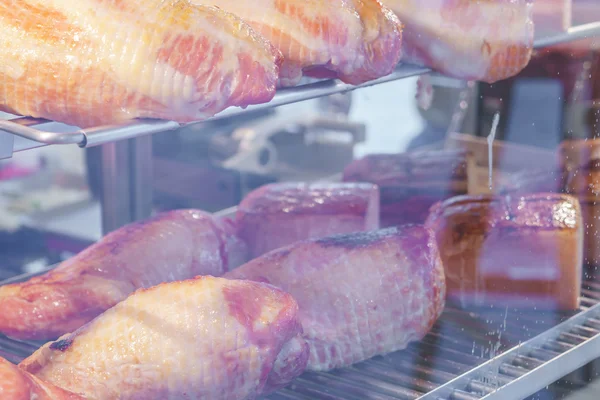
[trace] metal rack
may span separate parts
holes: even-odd
[[[0,133],[11,134],[23,139],[17,141],[15,151],[20,151],[55,144],[75,144],[81,147],[92,147],[112,142],[176,129],[190,124],[180,124],[172,121],[154,120],[134,120],[121,124],[80,130],[63,124],[57,124],[51,121],[23,117],[10,120],[0,120]],[[356,86],[344,83],[337,80],[323,80],[291,88],[281,89],[275,96],[271,102],[250,106],[244,109],[231,107],[209,120],[221,119],[251,112],[309,100],[398,80],[431,72],[428,68],[405,64],[400,66],[390,75]],[[41,129],[46,125],[50,125],[53,130],[60,130],[60,133]]]
[[[306,373],[287,388],[268,397],[273,400],[303,400],[314,399],[333,400],[454,399],[459,400],[524,398],[600,356],[600,285],[592,278],[584,283],[582,306],[577,313],[567,315],[552,313],[530,313],[505,310],[480,310],[472,312],[449,306],[431,332],[422,340],[397,353],[375,358],[348,368],[326,373]],[[106,171],[103,204],[105,217],[114,217],[115,221],[104,221],[106,232],[133,220],[143,218],[148,212],[149,194],[143,191],[151,186],[144,183],[152,177],[147,175],[151,146],[148,135],[177,129],[182,126],[174,121],[136,120],[117,125],[91,128],[84,130],[45,120],[23,117],[10,120],[0,120],[0,159],[11,157],[14,152],[55,144],[70,144],[85,148],[103,145],[103,161]],[[229,108],[212,119],[218,119],[312,99],[432,72],[426,68],[404,64],[387,76],[355,87],[335,80],[323,80],[279,91],[271,102],[242,109]],[[600,21],[573,27],[567,31],[536,39],[534,47],[539,49],[558,44],[600,36]],[[11,340],[0,335],[0,355],[16,363],[37,349],[40,343]],[[24,275],[13,281],[27,280],[31,275]]]
[[[172,121],[154,120],[135,120],[116,125],[96,127],[83,130],[45,120],[24,117],[10,120],[0,120],[0,159],[10,157],[12,153],[38,147],[57,144],[75,144],[81,147],[92,147],[116,141],[177,129],[183,125]],[[271,102],[252,106],[245,109],[231,108],[224,111],[211,119],[219,119],[259,110],[290,104],[398,80],[431,72],[430,69],[407,64],[402,64],[390,75],[356,86],[346,84],[336,80],[323,80],[296,87],[280,90]],[[577,26],[563,32],[536,39],[534,45],[537,49],[568,42],[600,36],[600,21]]]
[[[428,335],[420,341],[409,345],[407,349],[383,356],[379,356],[353,366],[329,372],[306,372],[286,388],[268,396],[265,400],[478,400],[518,400],[533,394],[596,358],[600,347],[600,285],[595,277],[583,283],[580,309],[572,313],[563,313],[501,309],[464,310],[453,305],[447,305],[444,313]],[[0,335],[0,356],[18,364],[43,344],[38,342],[13,340]],[[0,283],[0,285],[27,280],[33,276],[27,274]]]

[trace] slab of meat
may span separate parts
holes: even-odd
[[[532,309],[536,308],[569,310],[578,309],[581,285],[583,254],[583,225],[580,205],[576,198],[567,195],[543,193],[514,196],[458,196],[440,203],[433,207],[426,224],[435,232],[447,279],[448,297],[466,307],[489,305]]]
[[[419,151],[397,154],[372,154],[351,163],[344,169],[343,180],[347,182],[370,182],[378,185],[380,189],[380,222],[382,227],[401,225],[409,223],[424,223],[429,213],[430,207],[437,202],[456,195],[467,194],[470,175],[474,167],[474,160],[470,152],[463,150],[437,150],[435,151]]]
[[[532,53],[534,30],[532,19],[532,1],[526,0],[383,0],[384,4],[394,10],[404,25],[404,51],[403,61],[428,66],[446,75],[461,79],[485,81],[491,83],[516,75],[528,64]]]
[[[433,235],[420,225],[407,225],[373,232],[339,235],[303,242],[270,252],[226,274],[227,278],[255,280],[272,284],[291,294],[297,301],[300,308],[299,314],[305,337],[310,347],[309,370],[326,370],[349,365],[378,355],[402,349],[411,341],[420,339],[428,332],[443,310],[445,294],[444,272]]]
[[[0,83],[0,110],[30,116],[51,119],[83,127],[103,125],[138,117],[159,118],[186,122],[211,116],[229,106],[242,106],[269,101],[274,95],[282,55],[240,19],[213,7],[191,5],[188,0],[83,0],[75,2],[60,0],[0,0]]]
[[[77,331],[46,345],[20,364],[23,369],[52,384],[95,400],[173,399],[220,400],[254,399],[261,394],[280,388],[304,371],[308,356],[308,346],[301,336],[302,329],[298,321],[298,305],[290,295],[269,285],[259,283],[210,277],[200,277],[192,280],[162,284],[147,290],[140,290]]]
[[[396,16],[377,0],[245,0],[214,0],[209,3],[238,15],[270,41],[274,46],[282,51],[284,60],[280,76],[280,85],[285,86],[296,85],[303,75],[322,77],[338,77],[347,83],[359,84],[391,73],[401,58],[402,27]],[[191,0],[202,4],[203,0]]]
[[[77,395],[58,388],[53,385],[43,382],[34,376],[18,368],[14,365],[4,359],[0,358],[0,399],[7,400],[85,400]]]
[[[202,212],[193,210],[179,210],[161,214],[149,220],[128,225],[108,235],[76,256],[64,262],[54,270],[23,283],[0,286],[0,332],[16,338],[45,340],[54,339],[65,333],[71,332],[124,299],[136,289],[150,287],[163,282],[191,278],[198,275],[219,275],[240,264],[244,255],[244,246],[233,236],[231,227]]]
[[[250,258],[255,258],[271,250],[285,246],[301,240],[345,233],[374,230],[379,228],[379,191],[376,185],[365,183],[318,183],[313,184],[299,183],[277,183],[263,186],[248,194],[239,205],[236,217],[238,235],[247,245]]]

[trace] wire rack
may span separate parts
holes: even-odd
[[[375,358],[348,368],[326,373],[306,373],[287,388],[269,397],[272,400],[294,399],[351,400],[367,399],[386,400],[430,400],[523,399],[572,372],[600,355],[600,284],[588,280],[584,285],[581,310],[574,315],[529,311],[493,310],[465,311],[450,305],[432,331],[422,341],[410,345],[406,350]]]
[[[384,356],[380,356],[350,367],[324,373],[307,372],[286,388],[268,396],[266,400],[452,400],[515,400],[525,398],[592,361],[600,357],[600,279],[594,276],[584,281],[580,309],[570,313],[545,312],[532,310],[494,309],[464,310],[452,305],[447,306],[444,313],[427,336],[420,341],[409,345],[407,349]],[[0,356],[17,364],[41,346],[40,342],[13,340],[0,335]],[[23,275],[0,284],[12,283],[28,279],[33,275]]]
[[[50,121],[25,117],[8,120],[0,120],[0,146],[11,149],[7,150],[0,148],[0,158],[11,156],[13,151],[21,151],[37,147],[56,144],[75,144],[81,147],[91,147],[119,140],[132,138],[176,129],[183,126],[175,122],[160,120],[135,120],[116,125],[96,127],[84,130]],[[323,80],[291,88],[280,90],[271,102],[252,106],[245,109],[237,108],[230,108],[217,115],[213,120],[304,101],[330,95],[349,91],[415,76],[431,72],[430,69],[403,63],[390,75],[356,86],[345,84],[337,80]],[[574,27],[566,31],[536,39],[534,45],[537,49],[572,41],[600,36],[600,22],[593,22]],[[2,135],[13,135],[18,139],[2,140]]]

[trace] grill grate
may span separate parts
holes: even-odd
[[[268,400],[394,400],[435,399],[466,400],[524,398],[600,356],[600,285],[595,278],[584,282],[580,310],[570,313],[564,313],[502,309],[482,309],[467,312],[448,304],[443,315],[426,337],[399,352],[377,357],[350,367],[329,372],[307,372],[286,388],[268,396]],[[0,335],[0,356],[17,363],[37,349],[42,343],[13,340]],[[538,372],[544,374],[537,377],[531,375]],[[30,276],[22,276],[17,280],[24,280]],[[552,367],[552,373],[548,373],[547,368]]]
[[[574,368],[556,364],[561,355],[572,351],[595,338],[600,338],[600,307],[594,307],[600,300],[600,284],[587,280],[583,287],[581,307],[577,312],[567,313],[525,311],[506,308],[502,310],[487,309],[468,312],[449,305],[440,319],[429,334],[420,342],[411,344],[405,350],[372,359],[345,369],[324,373],[306,373],[287,388],[267,398],[271,400],[312,400],[316,399],[329,400],[398,400],[431,399],[472,400],[496,397],[504,399],[524,398],[536,392],[555,380],[568,374],[584,364],[585,357],[581,357]],[[504,390],[534,371],[552,365],[558,372],[558,376],[551,381],[527,379],[526,389],[519,392],[512,390],[510,395]],[[596,351],[588,354],[589,358],[600,358],[600,347],[596,346]]]

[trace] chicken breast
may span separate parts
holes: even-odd
[[[164,213],[145,221],[131,224],[111,233],[100,241],[48,273],[25,282],[0,287],[0,332],[16,338],[46,340],[71,332],[124,299],[138,288],[146,288],[165,282],[191,278],[200,274],[221,275],[231,267],[237,266],[245,256],[245,247],[233,234],[233,228],[205,213],[195,210],[178,210]]]
[[[376,231],[341,235],[302,242],[270,252],[226,274],[229,279],[254,280],[273,284],[294,296],[300,308],[299,315],[304,331],[304,336],[310,347],[309,370],[327,370],[352,364],[382,354],[402,349],[411,341],[421,339],[431,328],[444,309],[445,289],[444,272],[433,234],[418,224]]]
[[[230,106],[245,106],[269,101],[274,95],[282,55],[238,18],[214,7],[191,5],[188,0],[17,0],[0,0],[0,83],[0,110],[23,115],[50,119],[83,127],[109,124],[139,117],[158,118],[187,122],[209,117]]]
[[[191,0],[197,3],[214,5],[239,16],[259,32],[283,53],[284,59],[280,75],[280,84],[285,87],[297,84],[303,75],[319,77],[337,77],[348,83],[359,84],[389,74],[394,69],[401,57],[402,27],[397,17],[377,0],[248,0],[244,1],[232,0]]]
[[[145,290],[140,290],[76,332],[46,345],[20,364],[23,369],[50,383],[95,400],[188,399],[224,400],[253,399],[259,395],[284,385],[304,370],[309,350],[300,335],[302,330],[297,318],[298,307],[292,296],[266,284],[209,277],[201,277],[193,280],[164,284]]]
[[[0,358],[0,399],[5,400],[83,400],[83,398],[77,395],[58,388],[53,385],[45,383],[34,376],[18,368],[3,358]]]

